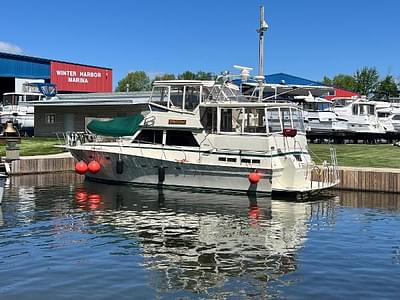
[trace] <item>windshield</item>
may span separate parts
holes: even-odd
[[[21,95],[14,94],[10,94],[8,95],[4,95],[3,98],[2,104],[3,106],[14,105],[18,105],[19,101],[23,101],[23,96]]]
[[[331,106],[331,103],[325,102],[306,102],[308,103],[304,103],[304,110],[311,111],[325,111],[330,110]]]
[[[290,107],[283,107],[281,108],[269,108],[265,111],[267,111],[267,115],[268,133],[281,133],[284,128],[292,128],[296,129],[300,132],[304,132],[305,130],[303,118],[302,111],[296,108]]]

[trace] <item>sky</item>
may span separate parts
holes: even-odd
[[[1,2],[0,50],[27,55],[112,68],[114,87],[130,71],[142,70],[152,77],[158,74],[169,73],[179,74],[187,70],[212,72],[216,74],[226,70],[232,71],[233,64],[253,67],[256,75],[258,64],[258,46],[259,6],[265,5],[265,17],[269,27],[265,35],[265,74],[283,72],[313,80],[320,81],[325,76],[332,77],[337,74],[351,74],[365,66],[377,68],[381,76],[392,75],[396,78],[400,78],[400,23],[398,19],[400,1],[396,0],[302,0],[204,0],[200,1],[186,0],[149,0],[145,1],[127,0],[102,1],[85,0],[52,1],[48,0],[34,1],[13,0]]]

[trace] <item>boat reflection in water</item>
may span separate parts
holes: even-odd
[[[255,280],[268,281],[279,276],[296,270],[296,253],[303,245],[306,239],[308,222],[312,214],[312,207],[307,203],[276,201],[269,198],[257,198],[249,196],[181,191],[107,185],[85,181],[82,187],[77,188],[75,194],[77,207],[83,209],[98,210],[91,219],[98,224],[106,224],[137,241],[142,251],[144,267],[161,272],[161,277],[153,277],[158,291],[173,289],[187,289],[197,291],[203,291],[212,287],[218,287],[230,277],[249,275]],[[103,213],[111,209],[112,213]]]
[[[13,176],[7,184],[2,206],[3,221],[0,216],[1,249],[0,259],[3,263],[0,271],[3,298],[22,299],[29,295],[33,298],[59,298],[61,290],[65,297],[72,298],[78,294],[86,299],[97,299],[100,293],[106,299],[131,297],[143,299],[187,299],[198,298],[215,299],[238,298],[310,298],[338,293],[339,298],[363,298],[365,294],[376,298],[396,298],[396,268],[400,263],[400,252],[396,229],[399,225],[400,194],[341,192],[331,198],[302,202],[263,198],[249,198],[244,195],[208,193],[102,184],[82,181],[82,177],[71,174],[50,174],[30,176]],[[25,278],[35,278],[35,283]]]

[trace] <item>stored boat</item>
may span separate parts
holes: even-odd
[[[342,119],[337,116],[333,110],[332,106],[332,102],[322,98],[312,96],[311,93],[307,96],[295,96],[294,101],[299,103],[304,111],[304,120],[307,126],[307,128],[311,134],[329,134],[333,133],[346,132],[348,129],[348,122],[346,119]]]
[[[4,93],[1,103],[0,110],[0,124],[4,125],[7,121],[11,121],[16,124],[20,133],[23,134],[33,135],[34,129],[34,102],[42,101],[49,97],[53,97],[55,95],[56,91],[55,85],[44,83],[31,83],[27,84],[24,84],[24,92],[16,92]]]
[[[333,110],[339,118],[344,119],[348,121],[348,127],[350,132],[367,135],[371,135],[376,136],[380,135],[385,134],[386,131],[383,125],[379,120],[377,115],[376,106],[373,102],[362,99],[340,98],[334,98],[332,100],[334,104]]]
[[[322,171],[315,166],[308,151],[303,121],[302,112],[294,103],[285,103],[263,102],[261,98],[257,101],[249,101],[240,91],[240,87],[231,83],[234,76],[226,75],[218,77],[216,81],[155,81],[148,105],[148,110],[138,115],[106,121],[95,120],[88,124],[88,128],[94,135],[71,133],[67,134],[67,148],[78,161],[77,171],[92,180],[172,186],[268,193],[272,192],[309,193],[332,187],[338,183],[335,152],[331,152],[333,163],[324,163]],[[322,181],[312,180],[313,173],[317,169],[324,174]]]

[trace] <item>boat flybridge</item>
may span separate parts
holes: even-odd
[[[76,171],[93,180],[185,187],[267,193],[275,192],[300,193],[313,193],[336,185],[338,181],[335,152],[331,151],[332,163],[323,162],[322,167],[315,166],[309,153],[303,121],[302,110],[293,103],[263,102],[261,98],[257,101],[250,100],[241,93],[240,87],[232,83],[232,75],[221,75],[215,81],[175,80],[154,82],[153,90],[148,103],[148,110],[139,114],[124,118],[117,118],[107,121],[94,120],[86,126],[93,135],[92,142],[73,134],[68,135],[66,147],[78,161]],[[110,141],[103,136],[114,136],[116,140]],[[321,176],[321,180],[315,180],[315,173]]]

